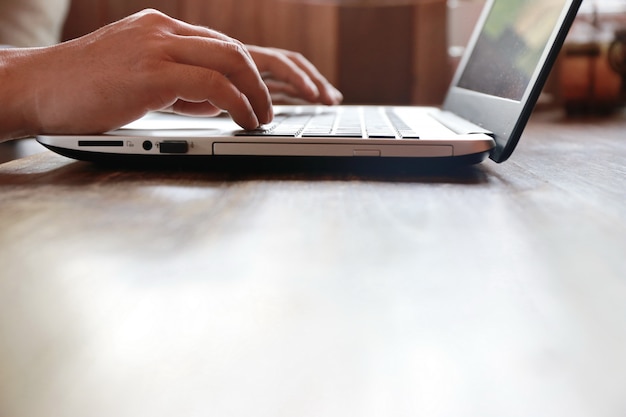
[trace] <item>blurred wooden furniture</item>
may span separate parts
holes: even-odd
[[[428,104],[441,104],[450,76],[450,66],[447,53],[446,26],[446,0],[324,0],[318,1],[292,0],[82,0],[73,3],[65,29],[65,38],[76,37],[145,7],[153,7],[171,15],[198,24],[207,25],[248,43],[279,47],[299,51],[309,58],[329,79],[343,91],[347,102],[403,104],[413,103]]]
[[[455,170],[390,169],[386,170],[294,169],[158,170],[100,168],[46,152],[0,166],[0,415],[14,417],[261,416],[464,416],[603,417],[624,415],[624,388],[626,384],[626,198],[626,115],[588,121],[566,121],[558,113],[535,114],[513,158],[501,166],[488,161],[478,166]]]

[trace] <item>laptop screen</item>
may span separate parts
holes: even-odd
[[[463,73],[457,85],[462,88],[516,101],[522,100],[539,62],[565,4],[567,0],[498,0],[494,2]]]

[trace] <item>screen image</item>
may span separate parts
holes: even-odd
[[[496,0],[493,4],[486,21],[458,84],[459,87],[517,101],[522,99],[539,61],[562,12],[566,0]]]

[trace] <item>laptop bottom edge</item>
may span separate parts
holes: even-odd
[[[43,144],[49,150],[69,158],[109,166],[140,169],[145,168],[165,168],[188,169],[217,170],[243,170],[247,171],[288,170],[333,169],[366,171],[370,170],[427,169],[444,169],[452,167],[475,165],[484,161],[489,155],[489,151],[459,156],[429,157],[412,157],[332,156],[323,157],[317,156],[249,156],[227,155],[220,156],[167,154],[166,155],[118,154],[75,150]]]

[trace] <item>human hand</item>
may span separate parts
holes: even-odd
[[[0,73],[4,78],[1,99],[12,98],[14,102],[0,116],[0,138],[41,133],[88,133],[103,132],[119,127],[140,117],[149,111],[169,109],[179,113],[198,115],[214,115],[225,109],[242,128],[253,129],[273,119],[270,94],[249,52],[240,42],[213,30],[185,23],[153,10],[144,10],[80,38],[47,48],[5,50],[0,57]],[[268,68],[275,69],[277,64],[267,63]]]
[[[268,48],[249,45],[247,47],[271,93],[274,104],[301,102],[318,103],[331,105],[340,103],[343,99],[342,95],[318,70],[312,63],[299,53],[277,48]]]

